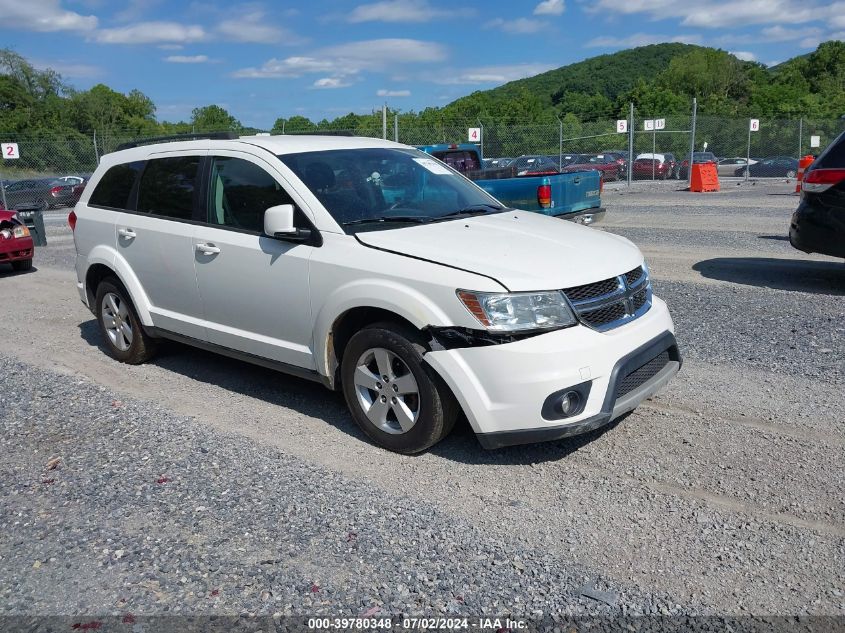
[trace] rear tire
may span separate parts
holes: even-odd
[[[788,170],[786,173],[786,177],[791,179],[796,177],[796,172],[793,170]]]
[[[33,260],[31,259],[19,260],[11,262],[12,269],[17,272],[21,272],[30,270],[32,268]]]
[[[383,322],[369,326],[353,335],[344,350],[341,365],[342,388],[349,409],[355,422],[373,442],[392,451],[404,454],[418,453],[431,447],[448,435],[455,423],[459,408],[451,392],[439,376],[423,359],[423,354],[427,349],[423,338],[414,329],[395,323]]]
[[[122,284],[115,277],[109,277],[100,282],[96,289],[95,314],[108,351],[115,359],[128,364],[142,364],[154,356],[157,346],[157,341],[147,335],[142,326],[135,308]]]

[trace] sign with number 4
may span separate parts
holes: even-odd
[[[468,140],[471,142],[480,142],[481,138],[481,128],[468,128]]]
[[[17,143],[0,143],[0,148],[2,148],[2,155],[4,159],[16,159],[20,158],[19,150]]]
[[[759,120],[757,119],[750,119],[749,130],[753,132],[759,131]]]

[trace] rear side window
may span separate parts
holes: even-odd
[[[143,160],[132,163],[117,165],[110,168],[99,181],[89,201],[90,205],[106,207],[117,209],[129,209],[129,197],[138,174],[144,165]]]
[[[174,219],[187,220],[192,219],[195,187],[200,160],[199,156],[187,156],[153,159],[148,161],[139,185],[138,212],[159,215]]]

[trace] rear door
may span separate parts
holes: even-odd
[[[151,304],[150,310],[154,325],[159,328],[201,340],[207,339],[202,316],[202,310],[194,267],[194,254],[192,240],[195,227],[195,211],[199,195],[201,166],[204,160],[204,152],[194,151],[153,155],[149,158],[141,175],[136,194],[136,214],[121,214],[115,226],[116,247],[119,255],[125,259],[140,282]]]
[[[312,228],[302,209],[301,199],[291,196],[292,189],[274,167],[262,159],[240,151],[216,150],[209,157],[207,194],[200,204],[203,222],[197,226],[193,241],[193,257],[210,341],[218,345],[303,368],[315,369],[311,350],[312,328],[308,279],[309,262],[314,246],[281,240],[263,235],[263,215],[267,208],[282,204],[295,204],[297,224],[303,228]]]

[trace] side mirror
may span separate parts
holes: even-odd
[[[291,203],[267,208],[264,214],[264,233],[269,236],[274,237],[284,237],[296,234],[296,228],[294,225],[294,207]]]
[[[312,231],[309,229],[297,228],[294,223],[294,205],[290,204],[286,204],[271,207],[265,210],[264,217],[264,233],[271,237],[285,241],[302,243],[312,241]]]

